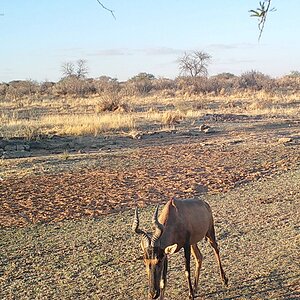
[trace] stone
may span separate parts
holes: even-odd
[[[2,157],[3,159],[16,158],[24,158],[29,157],[31,156],[30,152],[26,151],[22,150],[24,151],[5,151],[2,153]]]
[[[4,147],[4,151],[16,151],[17,149],[17,148],[16,144],[9,144]]]
[[[22,145],[24,146],[24,150],[26,151],[30,151],[30,145],[26,144]]]
[[[278,141],[278,142],[283,144],[292,142],[293,141],[292,138],[288,137],[281,137],[283,138],[279,138]]]
[[[22,144],[17,144],[16,146],[16,150],[19,151],[24,151],[25,150],[25,146]]]

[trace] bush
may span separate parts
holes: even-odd
[[[272,91],[274,88],[274,80],[269,76],[257,71],[252,70],[244,73],[240,76],[238,82],[237,81],[238,87],[238,88],[246,90],[247,89],[259,91],[258,90]]]
[[[150,92],[154,87],[154,86],[153,82],[155,78],[154,75],[146,73],[139,73],[139,74],[133,77],[129,80],[127,81],[125,86],[126,86],[127,93],[130,95],[146,95],[150,93]]]
[[[173,111],[171,112],[167,112],[162,116],[162,120],[163,124],[170,126],[178,124],[184,119],[184,115],[181,113],[177,111]]]
[[[116,78],[112,78],[108,76],[102,76],[94,80],[94,85],[97,93],[100,94],[105,93],[111,91],[119,91],[120,89],[120,85]]]
[[[37,82],[30,80],[16,80],[8,83],[5,90],[5,98],[9,100],[16,100],[28,96],[30,97],[39,93],[39,85]]]
[[[95,86],[94,85],[94,81],[91,79],[85,79],[79,78],[76,76],[71,75],[59,81],[53,88],[54,93],[58,94],[59,95],[69,95],[79,97],[84,97],[90,94],[92,94],[96,92]]]
[[[122,97],[119,91],[108,91],[105,93],[103,93],[98,102],[95,108],[96,113],[105,112],[128,112],[130,111],[130,107],[122,101]]]

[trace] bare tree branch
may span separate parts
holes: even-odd
[[[261,37],[264,29],[267,18],[268,12],[275,11],[275,8],[270,9],[271,1],[273,0],[264,0],[259,2],[259,7],[255,10],[251,10],[248,12],[253,13],[249,16],[258,18],[258,22],[259,34],[258,40],[260,40]]]
[[[208,74],[207,68],[211,60],[211,56],[207,53],[203,51],[194,51],[191,53],[184,53],[184,55],[178,59],[180,72],[183,74],[187,74],[192,77],[205,76],[209,75]]]
[[[64,78],[69,77],[74,77],[78,79],[82,79],[85,78],[88,73],[88,70],[87,61],[83,59],[80,59],[76,61],[76,65],[74,62],[64,62],[61,67],[61,70]]]
[[[80,78],[85,78],[88,73],[87,61],[83,59],[79,59],[77,62],[77,66],[76,73],[77,78],[82,79]]]
[[[67,77],[70,76],[75,75],[75,66],[73,62],[64,62],[61,67],[61,72],[62,70],[63,77]]]
[[[107,10],[108,11],[112,14],[113,18],[116,19],[115,15],[114,14],[113,10],[110,9],[103,5],[102,2],[101,2],[98,0],[97,1],[103,9]]]

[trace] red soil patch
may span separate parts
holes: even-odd
[[[210,193],[224,192],[243,182],[254,180],[293,168],[300,160],[299,149],[276,144],[270,145],[250,146],[246,144],[228,145],[204,145],[197,143],[191,143],[174,146],[156,146],[147,147],[137,150],[131,155],[124,156],[117,167],[99,167],[92,169],[77,169],[71,172],[43,175],[31,175],[20,178],[7,178],[0,182],[0,226],[24,226],[31,223],[54,222],[66,219],[74,219],[84,217],[94,217],[130,208],[135,205],[134,200],[141,206],[151,203],[161,203],[174,196],[181,197],[199,196],[201,185],[207,186]],[[107,159],[114,160],[113,156]]]

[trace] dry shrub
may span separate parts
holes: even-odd
[[[131,111],[130,106],[122,101],[122,97],[118,91],[108,91],[102,95],[98,101],[98,102],[95,107],[95,111],[96,113],[107,112],[117,112],[122,113]]]
[[[273,90],[275,86],[275,80],[271,78],[271,77],[260,72],[258,71],[252,70],[250,71],[244,72],[239,78],[238,83],[237,83],[239,88],[259,91],[260,90],[268,91],[268,92]]]
[[[192,103],[192,109],[195,110],[202,110],[207,109],[211,101],[208,99],[210,98],[202,97],[200,98],[199,98]]]
[[[42,134],[41,129],[40,127],[36,126],[25,126],[23,130],[25,139],[30,140],[35,140],[39,139]]]
[[[0,135],[1,137],[8,138],[21,137],[27,140],[38,140],[43,134],[42,135],[42,130],[40,126],[37,121],[35,122],[31,122],[27,120],[13,120],[1,126],[0,127]]]
[[[162,90],[160,94],[161,97],[170,98],[176,97],[175,96],[175,91],[171,90]]]
[[[242,101],[233,99],[226,99],[222,102],[221,103],[220,108],[229,109],[243,109],[244,107],[244,103]]]
[[[184,115],[180,112],[178,111],[172,112],[174,111],[167,111],[169,112],[165,112],[162,116],[162,123],[169,126],[173,125],[178,124],[184,119]]]
[[[144,96],[148,94],[154,89],[154,85],[153,84],[155,78],[154,75],[143,72],[142,72],[133,77],[126,82],[125,87],[127,91],[127,94],[132,95],[139,95]]]
[[[274,107],[274,103],[269,99],[256,99],[256,100],[249,104],[248,109],[251,110],[261,110],[272,109]]]

